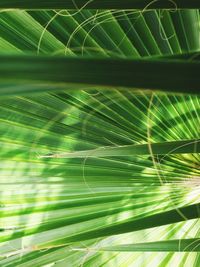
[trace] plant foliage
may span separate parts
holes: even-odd
[[[0,1],[0,142],[1,146],[0,155],[1,160],[0,169],[0,266],[5,267],[69,266],[142,267],[200,266],[200,238],[199,234],[200,204],[199,200],[200,190],[200,121],[199,74],[200,26],[199,9],[199,1],[96,1],[9,1]]]

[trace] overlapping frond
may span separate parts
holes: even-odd
[[[199,148],[200,118],[199,77],[198,73],[200,40],[199,21],[199,10],[190,9],[180,10],[170,5],[181,4],[183,8],[197,8],[198,4],[193,0],[190,7],[187,1],[166,1],[168,10],[122,10],[121,1],[106,1],[119,6],[113,6],[114,10],[105,10],[98,0],[90,3],[94,9],[59,10],[70,6],[59,6],[55,0],[52,7],[49,1],[44,1],[44,6],[38,1],[1,1],[0,24],[0,131],[1,135],[0,196],[0,266],[6,267],[49,266],[139,266],[199,266],[199,224],[200,210],[199,197],[200,189]],[[162,7],[162,1],[157,1],[151,6]],[[7,10],[7,8],[24,8],[29,10]],[[144,8],[139,5],[139,0],[134,8]],[[123,1],[131,4],[135,1]]]

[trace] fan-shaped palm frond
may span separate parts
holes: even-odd
[[[0,196],[0,266],[7,267],[66,266],[119,266],[126,267],[173,266],[198,267],[200,263],[199,252],[200,248],[199,229],[200,207],[199,199],[200,191],[200,171],[199,166],[200,154],[200,122],[199,73],[200,27],[199,10],[200,4],[196,1],[116,1],[9,1],[0,2],[0,131],[1,135]]]

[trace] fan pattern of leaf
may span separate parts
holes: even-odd
[[[40,59],[44,60],[43,70],[48,67],[48,58],[67,60],[88,60],[83,68],[88,69],[87,63],[94,59],[100,64],[101,59],[113,59],[121,61],[142,59],[169,62],[179,62],[181,68],[176,71],[182,76],[181,67],[191,63],[198,67],[200,46],[199,9],[177,9],[175,5],[172,9],[117,10],[94,9],[36,10],[2,9],[0,13],[0,47],[1,51],[0,74],[0,130],[1,134],[0,197],[0,249],[1,253],[0,266],[6,267],[49,266],[120,266],[124,267],[157,266],[200,266],[199,252],[200,248],[199,229],[200,206],[199,202],[200,186],[199,152],[200,114],[200,99],[198,94],[186,93],[176,93],[176,81],[166,74],[168,79],[174,87],[174,92],[136,88],[121,86],[119,76],[114,84],[95,85],[92,80],[98,79],[98,71],[93,73],[86,83],[76,82],[76,75],[73,83],[58,82],[56,76],[60,73],[49,72],[49,80],[38,81],[33,63]],[[30,76],[26,76],[27,67],[23,60],[30,55]],[[77,81],[85,77],[77,64]],[[172,146],[167,153],[161,151],[166,143]],[[157,68],[156,79],[165,84]],[[147,153],[139,152],[146,143]],[[157,150],[161,153],[154,153],[154,143],[158,145]],[[20,78],[13,72],[20,68]],[[182,146],[186,150],[183,154],[179,144],[185,142]],[[188,82],[194,83],[188,73]],[[110,152],[104,156],[99,155],[106,151]],[[60,71],[65,77],[65,72],[60,67]],[[133,154],[135,145],[139,149]],[[11,59],[12,64],[8,64],[7,59]],[[124,155],[124,148],[128,148]]]

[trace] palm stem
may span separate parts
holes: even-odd
[[[0,79],[1,83],[0,92],[1,96],[11,94],[5,84],[8,80],[11,83],[27,85],[34,84],[41,84],[44,88],[39,92],[48,91],[47,85],[50,83],[61,88],[66,88],[66,84],[70,85],[76,85],[76,89],[81,89],[77,85],[96,85],[104,87],[111,87],[120,88],[124,87],[142,89],[154,89],[162,91],[193,93],[199,93],[200,76],[199,75],[200,62],[198,61],[159,59],[150,60],[120,59],[95,58],[71,57],[31,56],[0,56]],[[26,91],[21,92],[21,86],[16,86],[16,88],[12,88],[12,94],[24,94]],[[36,90],[27,91],[32,93]],[[52,88],[48,89],[52,92]]]
[[[0,4],[0,8],[10,8],[33,9],[75,9],[83,7],[93,9],[140,9],[163,8],[167,9],[188,8],[200,8],[200,2],[196,0],[178,0],[168,1],[162,0],[158,1],[146,0],[122,0],[124,1],[118,0],[95,0],[91,1],[85,0],[75,0],[77,1],[69,0],[45,0],[41,1],[21,0],[15,1],[17,0],[2,0]]]
[[[138,155],[147,155],[151,154],[151,152],[155,155],[168,155],[172,154],[195,153],[199,153],[200,151],[200,140],[188,140],[186,141],[178,141],[159,143],[148,144],[136,145],[130,145],[114,147],[105,147],[92,150],[72,152],[67,153],[55,154],[44,156],[42,157],[47,158],[78,158],[101,157],[127,156]]]

